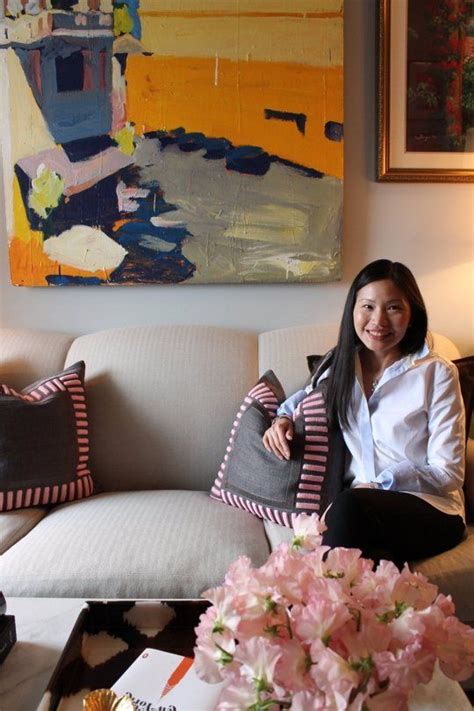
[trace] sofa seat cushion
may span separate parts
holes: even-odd
[[[456,607],[456,614],[465,622],[474,623],[474,525],[470,524],[467,528],[467,536],[459,545],[452,549],[436,556],[416,563],[410,567],[419,571],[429,578],[431,582],[438,586],[440,592],[451,595]]]
[[[181,598],[198,597],[205,589],[221,584],[230,564],[240,555],[247,554],[256,566],[263,564],[270,552],[261,521],[249,513],[227,507],[210,499],[207,492],[166,490],[104,493],[91,498],[62,505],[54,509],[24,538],[6,552],[0,560],[0,578],[5,596],[55,596],[66,597]]]
[[[46,515],[47,511],[46,507],[35,507],[37,508],[20,509],[0,513],[0,555],[3,553],[35,527],[38,522]]]
[[[265,533],[272,551],[276,549],[281,543],[286,543],[290,544],[292,542],[294,535],[294,529],[283,526],[271,521],[265,520],[264,525]]]

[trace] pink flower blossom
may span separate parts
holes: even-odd
[[[322,648],[318,645],[313,645],[311,651],[315,662],[311,669],[311,675],[315,682],[317,687],[329,695],[333,694],[336,708],[346,709],[349,697],[353,689],[358,687],[359,680],[359,676],[351,667],[347,660],[328,648]]]
[[[305,592],[304,602],[308,602],[314,597],[322,596],[329,602],[336,604],[344,603],[348,608],[353,602],[352,595],[347,592],[343,587],[339,579],[320,577],[315,577],[311,576],[308,580]]]
[[[322,691],[318,690],[314,691],[301,691],[294,694],[292,701],[291,708],[290,706],[291,711],[332,711],[326,696]]]
[[[224,687],[220,694],[216,707],[216,711],[246,711],[254,705],[258,699],[257,692],[254,685],[239,677],[232,683]]]
[[[241,619],[240,615],[235,611],[234,593],[227,585],[209,590],[205,594],[208,600],[213,604],[216,615],[214,621],[214,628],[221,627],[235,632]]]
[[[308,675],[311,663],[311,659],[308,652],[300,641],[295,639],[290,639],[281,646],[281,655],[278,661],[275,674],[279,685],[292,692],[307,690],[314,691],[316,687],[312,683],[311,679]]]
[[[392,634],[387,625],[381,622],[371,614],[364,610],[354,611],[353,620],[351,624],[344,627],[339,636],[339,642],[343,644],[346,650],[347,657],[353,662],[370,657],[375,652],[381,652],[388,649],[392,638]]]
[[[195,664],[198,675],[209,682],[226,681],[216,708],[221,711],[247,711],[258,708],[278,711],[282,704],[295,711],[406,711],[410,692],[419,684],[431,680],[436,661],[447,676],[459,680],[467,679],[474,671],[474,630],[461,623],[455,616],[451,598],[438,593],[437,588],[420,574],[411,572],[407,565],[401,573],[391,562],[381,561],[373,571],[372,562],[362,558],[359,550],[331,549],[321,545],[322,522],[315,516],[299,516],[295,525],[296,545],[281,544],[260,568],[254,569],[249,558],[241,557],[230,566],[223,585],[204,594],[212,604],[201,617],[196,632]]]
[[[390,561],[382,560],[378,565],[374,571],[365,571],[361,578],[355,582],[351,589],[351,594],[358,603],[365,608],[371,608],[378,612],[383,612],[388,608],[392,606],[392,594],[393,588],[400,574],[398,568]]]
[[[455,607],[453,603],[452,599],[450,595],[446,596],[441,593],[435,599],[434,603],[442,612],[446,616],[450,616],[454,615],[455,611]]]
[[[426,647],[421,639],[417,639],[410,644],[398,650],[394,653],[389,651],[374,654],[373,659],[381,680],[389,680],[390,687],[408,694],[418,683],[427,683],[432,677],[436,659],[434,652],[430,646]]]
[[[228,585],[238,590],[246,587],[248,583],[252,578],[255,572],[252,566],[250,558],[246,556],[239,556],[230,566],[224,580],[224,584]],[[207,593],[203,593],[203,596],[207,597]]]
[[[393,636],[392,647],[396,643],[398,647],[409,643],[418,637],[421,637],[424,633],[426,628],[425,623],[425,618],[412,608],[406,608],[399,616],[392,619],[389,623],[389,629]]]
[[[328,641],[334,631],[340,629],[347,621],[353,619],[345,604],[329,601],[322,596],[313,596],[310,600],[307,605],[295,605],[292,610],[291,616],[292,620],[292,627],[302,640],[310,642],[320,638],[323,642]]]
[[[227,664],[231,664],[236,645],[233,634],[227,630],[221,629],[215,633],[216,626],[217,614],[216,608],[210,607],[206,611],[200,618],[200,622],[196,630],[197,637],[195,650],[195,669],[198,676],[211,684],[224,680],[223,672],[224,668]]]
[[[337,578],[341,580],[344,587],[351,587],[359,581],[365,573],[372,570],[372,562],[368,560],[361,558],[361,551],[357,549],[339,548],[335,548],[329,551],[325,564],[324,576]]]
[[[198,638],[195,650],[195,662],[194,667],[197,675],[202,679],[210,683],[216,683],[223,680],[225,676],[225,668],[227,664],[231,665],[236,645],[233,637],[228,632],[216,636],[216,642],[212,637],[204,638]]]
[[[251,637],[250,639],[242,641],[237,648],[234,658],[240,665],[240,673],[247,681],[255,683],[264,690],[269,690],[273,687],[275,667],[281,655],[281,649],[277,645],[273,644],[263,637]]]
[[[305,550],[312,550],[322,542],[322,533],[328,528],[317,514],[299,514],[293,518],[292,522],[294,533],[292,544],[293,548],[299,548]]]
[[[366,706],[372,711],[408,711],[409,708],[407,695],[403,691],[396,689],[388,689],[370,697]],[[348,707],[353,711],[352,710],[352,706]]]
[[[447,634],[447,640],[438,645],[436,649],[439,659],[440,667],[444,674],[453,679],[460,681],[468,679],[473,674],[474,642],[474,629],[462,623],[456,618],[451,616],[446,619],[443,626],[444,630]]]
[[[417,609],[422,609],[431,605],[434,601],[438,593],[437,587],[433,584],[429,582],[427,578],[418,572],[411,572],[406,564],[404,569],[396,581],[392,591],[392,597],[395,601],[404,603]]]

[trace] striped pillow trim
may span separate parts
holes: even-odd
[[[302,471],[296,495],[295,509],[299,513],[308,512],[320,513],[322,483],[326,474],[329,448],[328,425],[327,415],[324,398],[319,391],[305,398],[299,405],[294,414],[295,418],[302,417],[304,422],[305,440],[303,455]]]
[[[60,391],[69,393],[75,419],[78,457],[77,456],[76,479],[67,483],[50,486],[38,486],[31,488],[18,488],[0,492],[0,511],[6,511],[40,505],[48,505],[61,503],[90,496],[94,490],[94,485],[89,468],[89,426],[87,414],[84,384],[84,376],[85,366],[82,361],[73,365],[65,371],[26,388],[20,393],[4,384],[0,385],[0,390],[4,395],[14,397],[30,403],[38,402]]]

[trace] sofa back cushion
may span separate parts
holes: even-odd
[[[306,325],[264,332],[259,335],[259,375],[270,369],[275,371],[288,397],[304,386],[308,379],[306,356],[310,354],[324,354],[336,344],[338,335],[338,324],[326,324],[324,325]]]
[[[74,340],[67,357],[67,364],[80,360],[86,361],[86,385],[90,418],[91,465],[96,483],[106,490],[175,489],[209,489],[218,471],[234,415],[243,395],[257,379],[257,335],[241,331],[199,326],[157,326],[115,329],[82,336]]]
[[[8,384],[15,389],[20,390],[35,381],[39,380],[63,369],[66,356],[74,337],[63,333],[37,330],[0,328],[0,381]]]

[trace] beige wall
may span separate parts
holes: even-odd
[[[404,261],[417,276],[429,309],[432,328],[451,337],[465,354],[474,353],[474,184],[383,184],[375,182],[376,131],[375,116],[376,0],[346,0],[345,87],[345,223],[343,265],[343,282],[323,285],[225,286],[159,286],[103,288],[31,289],[12,287],[9,282],[3,209],[0,205],[0,323],[8,326],[37,327],[76,333],[128,324],[179,323],[201,323],[259,330],[316,322],[324,323],[338,320],[350,280],[361,267],[370,260],[383,257]]]

